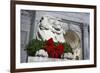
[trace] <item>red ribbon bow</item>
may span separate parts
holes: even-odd
[[[55,58],[60,58],[61,56],[64,52],[64,47],[60,42],[56,47],[52,38],[48,39],[50,40],[47,40],[45,48],[47,51],[50,57]]]

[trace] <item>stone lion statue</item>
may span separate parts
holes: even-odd
[[[49,39],[52,38],[53,38],[54,42],[65,42],[64,35],[63,37],[64,31],[61,25],[61,24],[58,20],[50,18],[47,16],[43,16],[41,19],[39,24],[38,25],[37,39],[39,40],[43,39],[44,41]]]
[[[73,31],[67,31],[65,34],[65,30],[62,28],[62,24],[64,23],[62,23],[56,19],[48,16],[43,16],[40,21],[38,25],[38,29],[36,37],[38,40],[43,40],[43,41],[47,40],[51,38],[53,38],[54,42],[61,42],[62,43],[67,42],[69,45],[70,43],[70,45],[73,49],[73,54],[69,54],[69,52],[67,55],[66,53],[64,57],[68,57],[71,56],[71,59],[81,59],[81,52],[80,43],[80,39],[78,35]]]

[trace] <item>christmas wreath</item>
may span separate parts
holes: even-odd
[[[54,58],[61,58],[61,55],[65,53],[69,53],[68,52],[72,53],[72,49],[70,45],[66,43],[54,42],[52,38],[51,38],[46,41],[40,40],[42,41],[34,39],[30,41],[26,48],[27,52],[28,55],[31,56],[35,56],[35,53],[40,50],[42,49],[46,51],[47,52],[49,57]]]

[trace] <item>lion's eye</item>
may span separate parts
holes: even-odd
[[[60,29],[59,28],[55,28],[55,30],[60,31]]]

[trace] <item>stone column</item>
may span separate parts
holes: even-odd
[[[89,42],[90,44],[89,39],[90,39],[89,37],[89,33],[88,29],[89,31],[88,24],[83,24],[83,31],[84,37],[83,35],[84,39],[84,59],[86,60],[90,58],[90,51]]]

